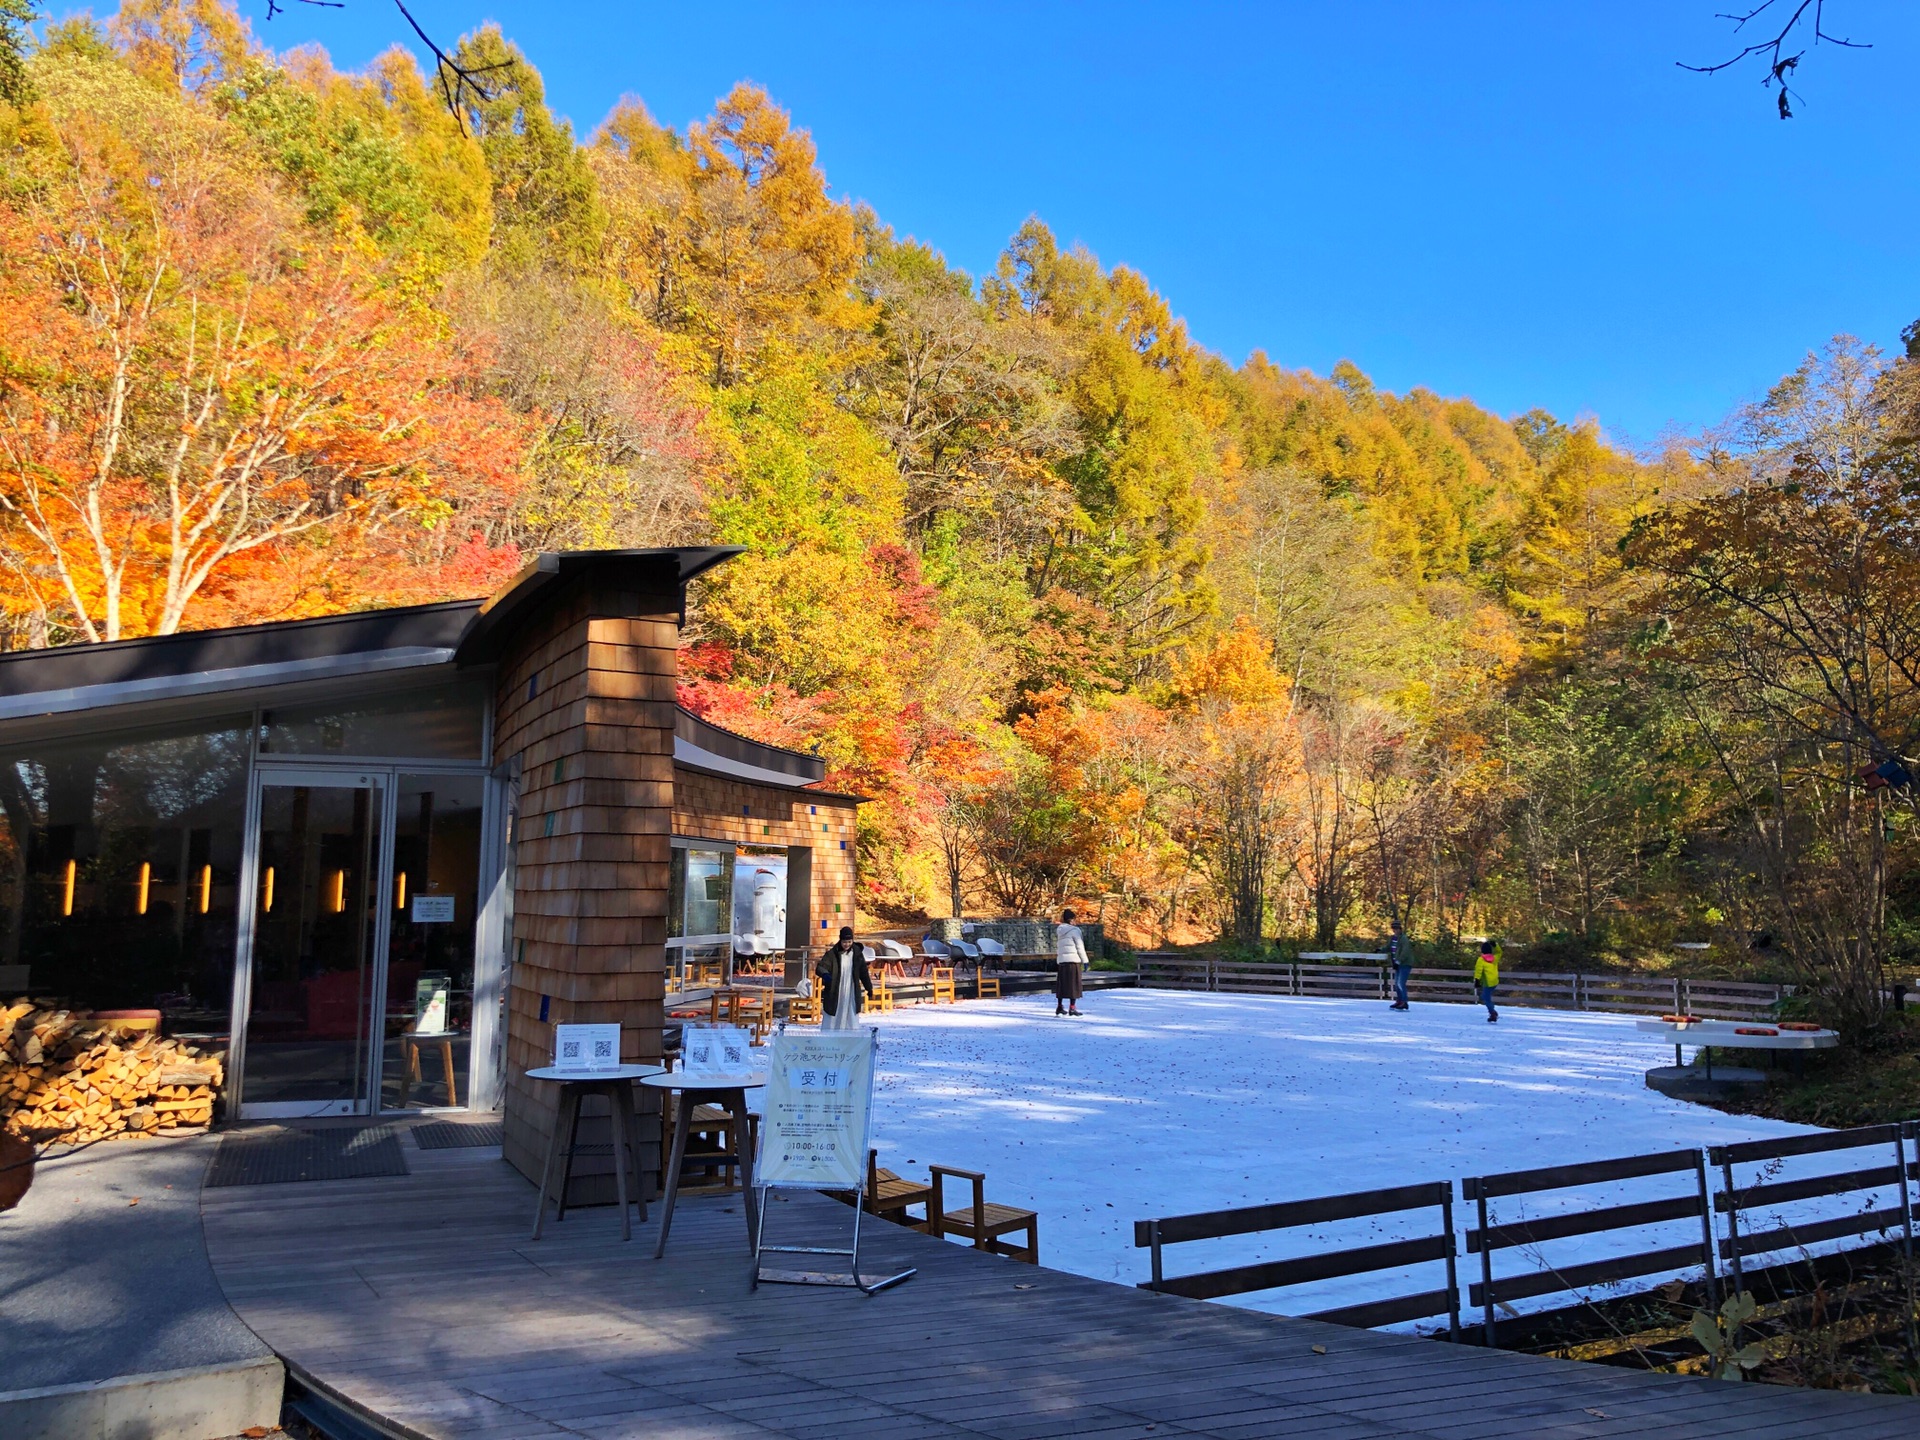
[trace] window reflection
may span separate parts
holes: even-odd
[[[354,701],[350,707],[335,703],[294,707],[275,707],[262,714],[261,752],[276,755],[348,755],[372,757],[479,761],[483,759],[484,713],[491,693],[484,682],[472,681]]]
[[[39,747],[29,756],[0,759],[0,962],[23,989],[96,1009],[161,1009],[170,1033],[221,1035],[227,1029],[246,783],[248,718],[238,716],[183,730]]]

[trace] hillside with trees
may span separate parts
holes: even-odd
[[[0,625],[10,647],[84,642],[486,593],[538,549],[718,543],[747,547],[696,591],[682,655],[683,703],[725,727],[825,756],[833,786],[868,796],[859,845],[866,912],[887,919],[1078,905],[1132,942],[1330,943],[1401,921],[1425,943],[1492,931],[1588,960],[1631,959],[1692,938],[1823,983],[1852,1022],[1873,1024],[1886,965],[1913,945],[1913,759],[1920,750],[1920,554],[1914,515],[1920,361],[1838,338],[1714,432],[1653,456],[1622,449],[1592,417],[1498,416],[1465,399],[1386,392],[1346,361],[1323,378],[1255,354],[1238,367],[1199,346],[1149,279],[1027,221],[982,276],[832,192],[810,136],[767,93],[743,83],[682,133],[628,99],[586,136],[552,116],[534,63],[493,27],[464,38],[454,58],[486,83],[445,90],[398,47],[353,76],[313,49],[271,54],[222,0],[129,0],[111,20],[9,31],[20,63],[0,69]]]

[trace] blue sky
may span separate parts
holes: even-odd
[[[1710,423],[1839,330],[1889,346],[1920,312],[1920,191],[1910,99],[1920,58],[1920,6],[1895,0],[1828,0],[1829,26],[1875,48],[1816,51],[1802,67],[1800,116],[1779,122],[1755,69],[1702,78],[1674,65],[1732,53],[1724,0],[1545,0],[1541,3],[1004,4],[646,5],[579,0],[408,0],[436,39],[495,18],[544,73],[553,105],[587,134],[622,94],[638,94],[661,120],[684,126],[742,77],[760,82],[815,135],[830,185],[979,274],[1029,213],[1111,262],[1143,269],[1204,344],[1239,362],[1251,349],[1322,373],[1344,355],[1396,391],[1422,385],[1512,414],[1541,404],[1566,417],[1589,413],[1633,441]],[[348,69],[409,33],[389,0],[347,0],[343,10],[294,3],[268,23],[265,0],[240,0],[275,49],[317,39]]]

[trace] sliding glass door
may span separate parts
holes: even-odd
[[[251,886],[250,947],[243,941],[243,980],[247,988],[240,1094],[246,1116],[283,1117],[355,1114],[368,1110],[371,1059],[380,1045],[381,1017],[374,1000],[387,917],[381,904],[389,844],[388,779],[381,772],[261,771],[250,855]]]

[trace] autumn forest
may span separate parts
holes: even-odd
[[[1127,942],[1326,947],[1402,924],[1425,947],[1495,932],[1546,956],[1606,964],[1709,941],[1726,963],[1819,981],[1851,1023],[1873,1023],[1884,977],[1919,941],[1913,767],[1920,752],[1920,357],[1810,334],[1806,363],[1710,431],[1631,451],[1592,417],[1493,414],[1467,399],[1384,391],[1348,362],[1321,377],[1255,354],[1238,366],[1198,346],[1151,279],[1027,221],[982,276],[835,193],[803,122],[749,83],[680,132],[630,98],[584,135],[549,113],[536,62],[493,27],[466,36],[454,58],[484,83],[450,90],[397,46],[363,74],[342,74],[317,50],[267,51],[223,0],[129,0],[113,18],[27,30],[22,0],[8,0],[0,85],[0,631],[8,648],[76,643],[486,594],[537,550],[712,543],[747,549],[696,589],[681,652],[682,703],[723,726],[826,757],[833,787],[865,795],[859,855],[864,910],[878,921],[1076,906]]]

